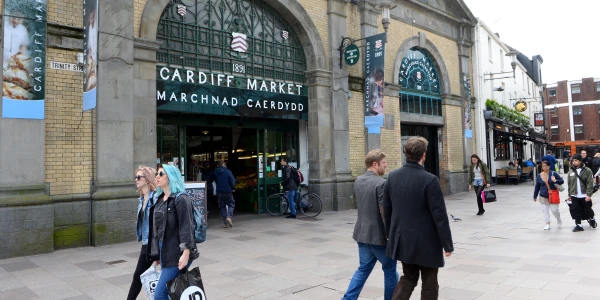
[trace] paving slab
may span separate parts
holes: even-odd
[[[476,217],[477,207],[473,193],[456,194],[446,198],[448,212],[464,221],[450,223],[456,250],[439,272],[440,300],[517,300],[521,299],[600,300],[600,231],[584,225],[585,231],[580,233],[570,232],[573,226],[566,205],[559,206],[563,221],[562,228],[552,224],[552,230],[545,231],[540,205],[531,201],[533,186],[529,183],[516,186],[495,185],[498,202],[485,205],[486,213]],[[357,245],[352,237],[356,216],[355,209],[341,212],[324,212],[315,221],[304,217],[295,220],[269,216],[247,215],[234,218],[234,228],[224,228],[218,218],[210,219],[207,241],[199,246],[201,257],[191,264],[200,268],[208,297],[212,300],[263,299],[308,300],[340,300],[359,264]],[[99,247],[84,247],[61,250],[46,254],[0,260],[0,300],[41,299],[79,300],[102,299],[125,299],[139,255],[140,244],[135,242]],[[383,300],[384,283],[381,265],[377,263],[359,299]],[[418,284],[411,299],[420,299],[420,284]],[[142,292],[138,299],[146,299]],[[397,270],[402,274],[400,263]]]

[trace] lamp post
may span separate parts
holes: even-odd
[[[390,10],[398,5],[391,1],[383,1],[385,2],[373,6],[376,10],[380,10],[382,14],[382,18],[381,22],[385,31],[385,35],[384,42],[387,43],[387,33],[389,28],[390,22]],[[346,48],[351,45],[358,41],[363,40],[367,38],[355,39],[350,37],[346,37],[342,36],[341,44],[338,49],[340,57],[340,68],[343,68],[343,53]],[[352,2],[352,0],[347,0],[347,2]]]
[[[515,74],[517,63],[517,56],[519,52],[515,50],[512,50],[504,56],[508,56],[512,58],[511,64],[512,70],[512,72],[504,72],[494,73],[484,74],[484,76],[490,76],[490,78],[484,78],[484,81],[507,78],[516,78],[516,72]],[[511,73],[514,75],[504,77],[494,78],[493,75],[508,74],[509,74]]]

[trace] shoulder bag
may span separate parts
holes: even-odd
[[[563,192],[565,189],[563,185],[562,184],[558,184],[554,183],[555,186],[559,192]],[[554,173],[556,173],[555,171]]]
[[[582,190],[585,188],[587,192],[587,185],[580,176],[577,172],[577,170],[575,169],[571,169],[578,178],[582,186]],[[600,187],[600,185],[596,184],[594,184],[592,195],[587,195],[590,197],[595,193],[597,192]]]
[[[543,178],[542,174],[540,174],[540,176],[545,183],[547,187],[548,191],[548,203],[551,204],[560,204],[560,200],[559,193],[557,190],[551,190],[550,185],[549,187],[548,179],[550,176],[550,174],[547,175],[546,179]]]

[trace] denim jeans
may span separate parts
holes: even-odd
[[[290,212],[291,215],[296,215],[296,206],[295,202],[297,190],[295,189],[293,189],[286,192],[286,196],[288,200],[289,204]]]
[[[170,281],[176,278],[179,274],[179,270],[177,266],[176,267],[166,268],[162,268],[161,274],[155,290],[154,300],[169,300],[167,284]],[[191,258],[186,267],[188,270],[192,262]],[[162,252],[162,244],[160,241],[159,246]]]
[[[395,288],[398,282],[397,261],[387,256],[386,255],[386,246],[372,245],[370,244],[358,243],[360,266],[354,274],[347,291],[342,300],[357,300],[365,284],[377,261],[381,262],[384,275],[384,300],[391,300]]]
[[[234,213],[235,201],[232,194],[230,193],[226,194],[220,193],[218,195],[217,193],[218,200],[218,204],[220,211],[221,216],[224,223],[224,224],[228,224],[224,221],[228,218],[232,218]]]

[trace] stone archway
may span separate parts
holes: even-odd
[[[441,54],[435,45],[423,35],[419,34],[419,36],[415,36],[405,40],[399,48],[394,62],[394,68],[393,79],[395,84],[398,84],[399,80],[399,73],[402,60],[406,52],[416,47],[417,48],[426,52],[434,61],[434,63],[439,72],[442,85],[441,94],[451,94],[450,81],[448,72]]]
[[[324,209],[332,210],[334,198],[332,188],[334,179],[332,134],[330,118],[332,109],[330,100],[331,80],[331,72],[328,68],[324,46],[315,24],[301,4],[296,0],[264,0],[263,2],[273,8],[288,21],[300,39],[306,58],[307,67],[306,72],[306,84],[308,88],[309,118],[308,122],[309,172],[310,189],[319,193],[323,201]],[[156,42],[157,28],[163,12],[170,0],[147,0],[140,23],[140,38],[136,40],[136,64],[146,65],[135,70],[140,70],[136,77],[147,82],[144,87],[155,91],[156,84],[155,80],[156,52],[160,45]],[[155,95],[146,98],[144,111],[151,115],[136,117],[136,124],[141,124],[136,127],[153,126],[149,131],[146,127],[146,134],[156,129],[156,118]],[[146,146],[156,147],[156,135],[145,139]],[[147,153],[142,144],[136,142],[134,152]],[[139,159],[137,154],[133,154],[139,162],[156,160],[155,158]],[[135,100],[138,106],[143,104],[139,101]],[[154,111],[150,111],[150,106],[154,106]],[[149,106],[148,101],[154,104]],[[154,142],[154,146],[149,144]]]

